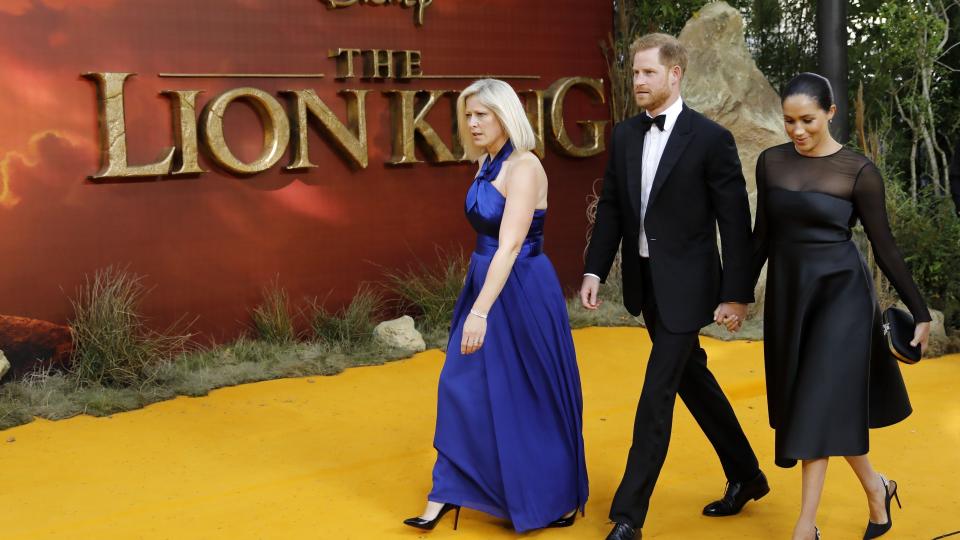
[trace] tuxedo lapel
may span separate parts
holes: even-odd
[[[643,145],[646,133],[640,129],[638,117],[634,117],[629,122],[628,127],[631,131],[626,134],[626,177],[629,197],[638,220],[641,214]]]
[[[679,160],[693,135],[691,126],[693,114],[685,104],[680,114],[669,137],[656,171],[647,204],[648,209],[652,206],[659,192],[662,188],[672,170]],[[642,139],[641,141],[641,156],[642,154]]]

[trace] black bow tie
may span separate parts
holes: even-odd
[[[666,118],[663,114],[659,115],[652,119],[648,114],[644,113],[644,114],[640,116],[641,130],[645,133],[655,124],[662,133],[664,129]]]

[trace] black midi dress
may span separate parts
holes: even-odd
[[[913,412],[897,362],[887,353],[881,327],[880,312],[868,267],[852,239],[851,229],[858,220],[863,224],[881,270],[888,277],[917,322],[932,320],[891,234],[887,218],[883,180],[871,160],[847,148],[822,158],[799,155],[792,142],[764,150],[757,162],[758,205],[753,237],[755,278],[759,276],[764,261],[768,261],[764,316],[764,348],[769,420],[775,431],[775,464],[791,468],[797,460],[866,454],[869,449],[869,429],[895,424]]]

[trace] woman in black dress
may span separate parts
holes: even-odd
[[[859,220],[863,225],[881,269],[892,283],[917,322],[913,344],[927,349],[930,315],[891,234],[886,213],[883,181],[875,165],[866,157],[839,144],[829,133],[828,125],[836,111],[829,82],[822,76],[803,72],[788,83],[782,95],[785,129],[792,142],[766,149],[758,159],[756,172],[758,199],[754,238],[754,278],[769,258],[764,316],[766,381],[770,424],[775,430],[775,463],[788,468],[802,460],[802,508],[793,532],[793,540],[820,538],[814,521],[830,456],[843,456],[856,473],[866,493],[870,512],[865,539],[883,535],[892,525],[888,508],[898,486],[875,471],[868,458],[869,429],[898,423],[912,412],[897,362],[890,357],[883,341],[880,313],[867,266],[852,240],[851,227]]]

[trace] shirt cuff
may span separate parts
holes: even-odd
[[[598,275],[591,273],[583,273],[584,277],[589,276],[591,276],[597,278],[598,281],[602,281],[600,277]]]

